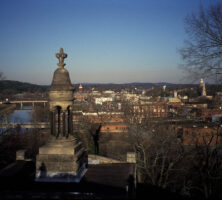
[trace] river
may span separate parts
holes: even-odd
[[[23,109],[21,110],[14,110],[14,112],[8,116],[8,122],[16,123],[20,123],[31,122],[32,118],[33,110],[32,111],[32,106],[23,106]]]
[[[17,124],[22,123],[31,122],[32,120],[32,115],[33,113],[32,106],[23,106],[23,109],[22,110],[17,108],[11,113],[4,117],[0,119],[0,122],[3,123],[19,123]],[[5,128],[0,128],[0,134],[7,132]],[[24,132],[24,129],[21,129],[22,132]]]

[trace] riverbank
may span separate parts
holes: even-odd
[[[16,104],[0,104],[0,117],[11,113],[12,112],[16,109]]]

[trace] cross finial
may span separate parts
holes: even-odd
[[[67,58],[67,54],[64,53],[63,48],[60,48],[60,52],[56,54],[56,56],[59,60],[59,63],[57,65],[61,68],[63,68],[65,66],[64,59]]]

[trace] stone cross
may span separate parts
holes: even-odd
[[[64,53],[63,48],[60,48],[60,52],[56,54],[56,56],[59,60],[59,63],[57,65],[62,68],[63,67],[65,66],[64,59],[67,58],[67,54]]]

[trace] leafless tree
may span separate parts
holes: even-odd
[[[184,150],[183,146],[176,136],[171,134],[165,133],[165,131],[156,129],[151,135],[150,133],[149,139],[145,138],[144,139],[143,143],[135,145],[135,149],[137,153],[137,166],[139,170],[143,182],[151,183],[153,185],[163,188],[169,187],[173,190],[176,190],[171,187],[177,185],[179,180],[178,178],[178,174],[182,175],[184,169],[178,166],[184,157]]]
[[[82,115],[80,118],[78,123],[80,132],[78,133],[77,133],[79,138],[80,138],[89,152],[93,150],[93,152],[91,153],[98,154],[99,154],[99,142],[101,135],[101,129],[102,125],[106,123],[112,118],[112,114],[102,113],[100,109],[95,105],[94,108],[94,114],[96,115]]]
[[[218,1],[217,3],[211,4],[211,6],[207,8],[200,7],[199,13],[188,15],[185,20],[185,28],[187,33],[189,37],[189,41],[185,41],[184,47],[179,50],[180,53],[184,62],[182,67],[188,74],[192,76],[194,80],[202,77],[211,78],[216,76],[221,83],[222,79],[222,26],[222,3]]]
[[[88,151],[88,152],[96,154],[96,155],[99,154],[99,144],[100,134],[101,124],[99,123],[94,122],[94,120],[89,118],[90,117],[83,116],[79,122],[80,126],[80,132],[78,132],[78,136],[81,140],[85,146]]]
[[[5,167],[9,164],[16,161],[16,151],[23,149],[25,149],[27,153],[28,158],[35,160],[33,159],[35,159],[38,152],[39,147],[45,144],[48,140],[49,134],[43,131],[40,131],[36,129],[32,129],[21,134],[20,133],[15,131],[10,134],[2,135],[0,137],[0,169],[4,168]]]
[[[133,106],[128,104],[125,108],[126,116],[125,118],[128,125],[128,130],[131,144],[132,144],[137,156],[137,160],[136,162],[138,173],[138,182],[148,183],[162,188],[172,187],[172,185],[176,185],[179,181],[178,174],[182,174],[183,169],[178,167],[179,162],[184,158],[184,149],[180,139],[178,138],[176,134],[172,134],[167,131],[165,126],[160,126],[160,119],[156,118],[151,118],[148,111],[142,110],[133,109]]]
[[[222,164],[221,155],[222,151],[221,146],[221,128],[218,128],[217,133],[206,134],[202,135],[194,134],[193,139],[194,145],[190,146],[189,155],[187,158],[189,165],[189,170],[187,170],[186,185],[185,183],[184,189],[186,189],[190,195],[196,195],[201,196],[205,199],[210,199],[216,196],[221,198],[221,194],[220,189],[222,183],[221,164]]]
[[[34,111],[32,115],[32,120],[35,122],[48,122],[49,120],[49,113],[48,109],[49,111],[48,104],[47,106],[37,105],[33,108]]]
[[[193,197],[208,199],[220,195],[222,198],[222,193],[220,190],[222,183],[222,175],[221,171],[222,163],[221,157],[222,153],[221,145],[222,143],[221,136],[222,130],[220,126],[214,133],[202,133],[204,134],[194,133],[189,140],[189,144],[183,145],[183,136],[175,133],[159,120],[154,118],[150,118],[149,113],[143,112],[141,116],[141,110],[138,114],[138,110],[132,109],[132,105],[127,105],[125,108],[126,115],[125,119],[128,125],[130,141],[133,146],[137,156],[137,160],[136,164],[139,176],[139,181],[143,183],[148,183],[163,188],[167,188],[172,191]]]

